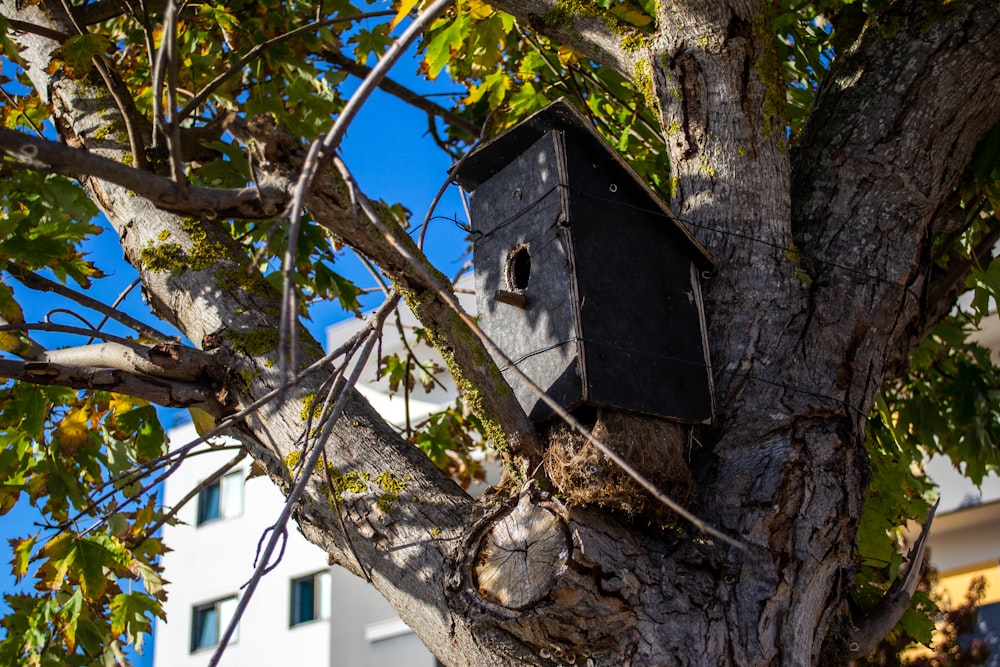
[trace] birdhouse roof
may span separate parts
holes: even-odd
[[[711,270],[714,266],[714,261],[709,253],[690,233],[663,202],[635,172],[620,154],[596,131],[591,122],[563,97],[496,137],[482,144],[467,156],[454,174],[456,181],[466,190],[472,192],[510,163],[550,131],[557,130],[564,133],[568,141],[577,142],[588,150],[605,156],[625,172],[640,187],[650,200],[663,214],[675,240],[685,248],[692,261],[702,270]]]

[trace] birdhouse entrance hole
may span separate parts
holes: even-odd
[[[508,288],[513,291],[524,291],[527,287],[530,276],[531,266],[530,256],[527,244],[520,244],[511,250],[507,258],[505,274]]]

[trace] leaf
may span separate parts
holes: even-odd
[[[106,35],[95,33],[87,33],[79,35],[74,35],[67,39],[57,51],[64,63],[67,76],[73,79],[79,79],[86,75],[92,65],[92,59],[104,54],[113,48],[113,44]]]
[[[58,625],[62,635],[64,643],[71,653],[75,648],[78,625],[84,602],[82,591],[78,588],[66,601],[62,603],[58,616],[59,621]]]
[[[17,538],[8,540],[13,552],[13,557],[11,563],[11,569],[17,583],[20,583],[26,575],[36,544],[39,533],[35,533],[33,536],[26,538]]]
[[[202,436],[214,429],[216,425],[216,420],[211,414],[199,408],[193,406],[188,408],[192,421],[198,434]]]
[[[59,422],[54,432],[54,436],[57,440],[62,451],[67,454],[72,454],[88,441],[90,429],[89,422],[90,415],[89,411],[82,407],[75,407],[68,412]]]
[[[127,632],[128,641],[133,642],[137,635],[152,632],[152,617],[165,618],[160,602],[140,592],[121,593],[114,597],[109,606],[112,635],[117,636]]]
[[[48,560],[39,569],[39,586],[56,591],[66,583],[79,585],[85,598],[90,601],[96,601],[103,596],[110,582],[109,573],[119,576],[125,576],[133,560],[127,549],[119,541],[108,535],[99,533],[82,538],[71,534],[62,534],[51,540],[42,548],[40,555]]]
[[[14,298],[13,290],[7,283],[0,283],[0,316],[9,323],[14,324],[24,323],[23,311]]]
[[[427,44],[425,52],[426,75],[431,79],[436,79],[444,68],[448,65],[454,54],[457,54],[464,41],[464,31],[465,23],[463,18],[460,14],[443,30],[436,34]]]
[[[7,58],[21,67],[25,67],[26,63],[20,55],[21,49],[7,36],[10,29],[9,22],[6,17],[0,14],[0,53]]]
[[[419,0],[401,0],[398,6],[399,8],[397,13],[389,25],[389,31],[393,30],[404,18],[406,18],[416,5]]]

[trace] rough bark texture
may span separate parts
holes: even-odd
[[[926,303],[931,241],[950,212],[951,192],[979,140],[1000,120],[1000,18],[994,0],[951,3],[946,10],[918,0],[896,2],[837,59],[807,127],[793,147],[787,146],[780,114],[784,96],[762,3],[749,1],[681,0],[659,3],[656,37],[641,50],[627,50],[599,18],[576,18],[561,26],[540,20],[556,6],[548,0],[497,2],[497,6],[615,66],[645,89],[659,107],[675,182],[673,208],[717,260],[718,271],[704,289],[718,408],[717,426],[701,434],[693,470],[699,490],[695,512],[748,546],[744,553],[691,532],[647,529],[596,509],[565,508],[527,488],[515,498],[473,502],[385,424],[355,395],[327,445],[327,459],[340,473],[395,474],[404,486],[389,508],[376,502],[387,490],[368,480],[331,503],[320,474],[298,512],[301,529],[338,562],[370,579],[443,662],[450,665],[836,665],[851,644],[844,598],[868,466],[861,447],[865,419],[882,378],[940,305]],[[114,226],[155,310],[217,359],[209,408],[222,415],[249,404],[278,386],[273,349],[253,349],[247,337],[277,329],[276,296],[245,273],[243,252],[210,220],[181,219],[114,185],[89,177],[87,186]],[[373,228],[357,225],[332,176],[311,194],[310,207],[323,226],[371,256],[405,287],[420,316],[455,350],[456,366],[487,395],[490,410],[513,443],[530,432],[520,413],[507,407],[480,364],[482,351],[450,332],[455,319],[427,283]],[[53,40],[18,34],[35,86],[49,93],[63,141],[121,161],[129,148],[118,117],[102,87],[45,74]],[[299,448],[310,397],[319,395],[325,375],[318,372],[240,425],[239,434],[279,485],[288,488],[290,455]],[[539,570],[529,593],[498,592],[483,563],[502,551],[527,554],[538,543],[546,555],[516,565]],[[31,6],[2,2],[3,15],[71,34],[57,7]],[[165,239],[178,247],[187,269],[154,262]],[[306,363],[319,357],[318,345],[306,340],[299,354]],[[343,514],[359,563],[339,525]],[[517,531],[540,517],[536,533]],[[271,165],[278,180],[290,165]]]

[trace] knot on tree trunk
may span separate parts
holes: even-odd
[[[572,547],[572,542],[565,522],[554,506],[536,504],[528,493],[522,493],[513,509],[501,515],[483,534],[477,546],[473,561],[472,574],[476,592],[485,600],[511,610],[524,610],[537,604],[549,594],[566,568]]]

